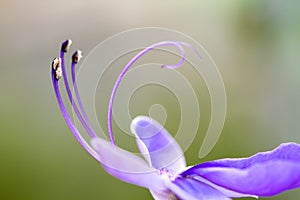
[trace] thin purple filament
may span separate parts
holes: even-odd
[[[72,81],[73,85],[73,86],[75,93],[78,104],[84,119],[87,124],[87,125],[91,131],[89,135],[93,138],[97,136],[94,130],[91,125],[86,113],[80,97],[77,86],[76,81],[76,69],[75,71],[76,64],[73,60],[71,66]]]
[[[181,59],[177,64],[173,65],[162,65],[162,68],[174,69],[180,67],[184,63],[186,55],[183,47],[181,46],[186,46],[192,49],[196,55],[200,58],[202,58],[198,52],[194,47],[187,43],[178,41],[165,41],[158,43],[154,44],[146,48],[140,52],[133,58],[127,64],[123,69],[115,83],[111,95],[108,108],[108,127],[109,137],[112,145],[115,145],[114,135],[112,129],[112,112],[113,104],[116,92],[119,86],[121,81],[131,66],[139,59],[145,54],[154,49],[163,46],[174,46],[178,48],[181,52]],[[78,118],[85,129],[91,138],[98,137],[91,125],[89,121],[80,97],[77,86],[76,81],[76,64],[73,60],[71,66],[72,79],[73,87],[76,95],[76,99],[78,104],[80,108],[80,112],[74,101],[68,82],[68,80],[65,68],[64,55],[65,55],[64,51],[61,51],[61,66],[66,90],[73,109]],[[55,70],[52,70],[52,80],[56,96],[60,109],[67,124],[75,137],[79,142],[96,160],[101,161],[98,157],[96,152],[92,149],[80,134],[78,130],[71,119],[66,109],[61,96],[58,84],[58,81],[55,77]]]
[[[116,92],[119,86],[121,81],[125,75],[126,73],[133,64],[145,54],[150,51],[156,48],[163,46],[176,46],[181,52],[181,60],[175,65],[163,65],[162,68],[174,69],[179,67],[184,63],[185,59],[185,52],[180,42],[169,41],[165,41],[163,42],[157,43],[150,46],[146,48],[140,52],[133,58],[129,61],[127,65],[125,66],[117,79],[113,88],[112,91],[108,107],[108,118],[107,120],[109,137],[112,144],[113,145],[115,145],[115,141],[112,129],[112,110]]]
[[[62,50],[61,52],[62,69],[63,77],[64,81],[66,90],[73,109],[74,109],[75,113],[83,126],[87,132],[92,138],[97,136],[93,129],[92,129],[87,125],[86,121],[82,118],[81,114],[78,109],[77,105],[75,103],[69,86],[68,81],[68,80],[65,68],[64,55],[65,54]]]
[[[60,92],[58,84],[58,80],[56,80],[54,70],[52,70],[52,81],[55,93],[58,103],[59,107],[66,122],[73,134],[77,140],[86,151],[97,160],[100,162],[100,159],[95,151],[91,148],[80,134],[76,127],[73,123],[66,109],[60,94]]]
[[[184,46],[187,46],[188,47],[197,55],[199,59],[202,59],[202,57],[199,52],[198,52],[196,48],[195,48],[191,45],[189,43],[178,41],[178,43]]]

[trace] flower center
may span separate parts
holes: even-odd
[[[163,168],[159,170],[160,175],[164,175],[169,176],[167,177],[171,180],[174,180],[176,178],[176,174],[173,170],[165,168]]]

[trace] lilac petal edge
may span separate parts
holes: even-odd
[[[300,187],[300,145],[293,143],[286,143],[281,145],[272,151],[260,153],[248,158],[232,159],[223,159],[204,163],[195,166],[181,173],[181,176],[186,177],[195,177],[200,179],[204,179],[220,187],[243,194],[248,194],[258,196],[272,196],[288,190]]]

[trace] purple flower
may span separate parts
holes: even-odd
[[[276,195],[284,191],[296,188],[300,186],[300,145],[293,143],[282,144],[272,151],[257,154],[249,158],[229,159],[224,159],[212,161],[190,167],[186,167],[186,163],[183,152],[180,147],[171,135],[155,120],[145,116],[139,116],[134,119],[131,124],[131,131],[135,134],[137,144],[144,158],[144,159],[116,146],[111,124],[112,120],[112,110],[115,94],[122,78],[130,67],[144,54],[159,46],[173,46],[178,47],[181,51],[182,57],[178,64],[172,66],[164,65],[163,68],[175,68],[180,66],[185,60],[185,55],[183,47],[189,47],[198,55],[197,51],[190,45],[184,42],[172,41],[168,41],[155,44],[145,49],[138,54],[127,64],[117,80],[113,89],[108,110],[108,130],[110,138],[110,142],[98,137],[91,125],[81,102],[76,84],[75,67],[81,57],[81,52],[77,51],[73,54],[71,67],[72,79],[72,88],[75,92],[76,99],[73,98],[65,70],[64,54],[68,51],[71,41],[67,40],[62,46],[60,58],[53,59],[52,68],[52,78],[54,89],[60,109],[66,122],[76,138],[79,142],[95,159],[99,161],[107,172],[113,176],[126,182],[143,187],[148,188],[155,199],[179,199],[194,200],[198,199],[213,200],[227,200],[233,197],[257,197],[262,196],[266,197]],[[66,109],[61,97],[58,80],[63,77],[68,96],[75,113],[90,137],[91,146],[84,140],[71,119]]]

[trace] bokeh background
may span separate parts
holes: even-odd
[[[228,101],[227,116],[223,132],[217,144],[211,153],[203,159],[198,159],[198,152],[209,115],[209,110],[204,112],[198,136],[185,154],[190,165],[208,160],[226,157],[240,157],[252,155],[257,152],[271,149],[283,142],[293,141],[300,143],[300,70],[299,66],[300,38],[300,2],[290,0],[286,1],[270,0],[244,0],[212,1],[190,0],[184,1],[130,0],[126,1],[106,0],[69,1],[65,0],[40,1],[34,0],[21,1],[11,0],[1,0],[0,5],[0,62],[0,196],[2,200],[60,200],[71,199],[75,200],[118,199],[151,199],[149,192],[145,189],[124,183],[108,175],[77,143],[63,120],[56,103],[50,79],[50,63],[58,54],[60,42],[67,38],[72,38],[76,47],[88,53],[97,44],[113,34],[133,28],[150,27],[163,27],[177,30],[191,36],[206,48],[218,66],[224,80]],[[284,199],[295,200],[300,198],[300,189],[284,193],[271,199]],[[178,127],[170,118],[165,125],[171,132]],[[138,92],[135,97],[141,102],[148,96]],[[112,87],[111,83],[107,83],[107,90]],[[171,107],[170,112],[177,109]],[[143,112],[135,109],[135,113]],[[140,106],[136,109],[146,109]],[[201,106],[205,107],[205,100]],[[104,98],[109,98],[105,93]]]

